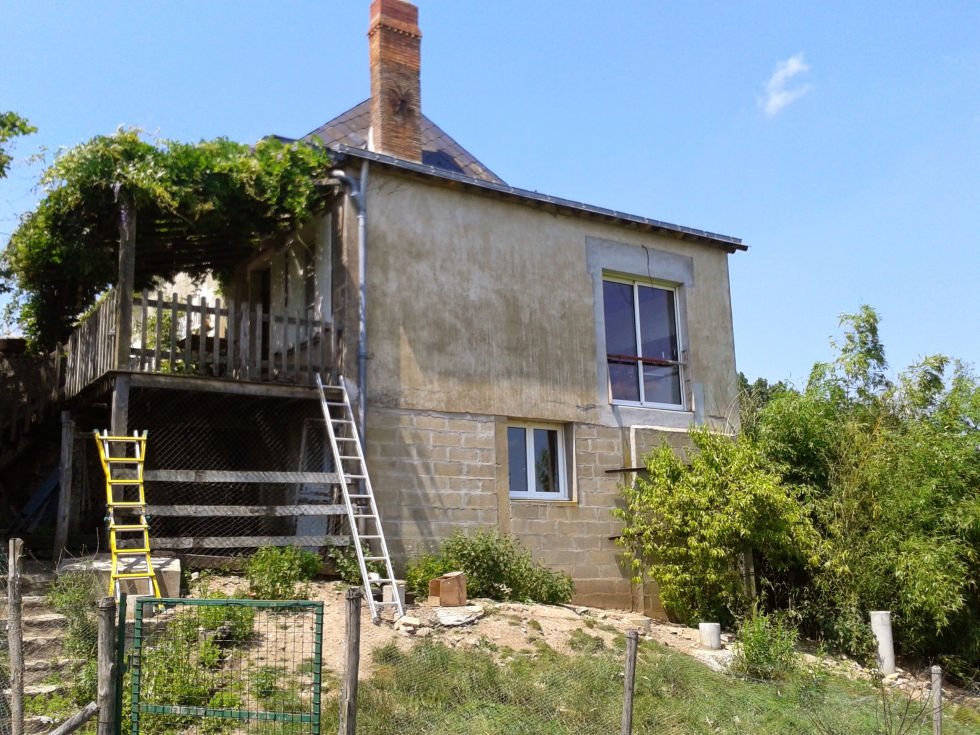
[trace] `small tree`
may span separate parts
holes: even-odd
[[[794,491],[784,484],[779,473],[768,467],[758,446],[750,440],[737,441],[702,428],[691,429],[692,451],[687,463],[666,443],[645,458],[649,476],[623,488],[627,506],[614,512],[626,522],[621,538],[636,572],[647,572],[658,582],[663,605],[675,618],[688,623],[709,619],[728,623],[745,607],[746,595],[739,566],[745,550],[760,552],[775,570],[809,563],[817,542],[811,525]]]

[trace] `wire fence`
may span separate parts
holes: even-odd
[[[247,596],[245,581],[235,574],[203,574],[183,599],[161,603],[143,599],[124,623],[118,712],[121,733],[336,733],[354,680],[358,682],[348,733],[596,735],[611,733],[746,733],[852,735],[933,733],[933,692],[927,672],[905,673],[883,685],[852,665],[832,668],[808,658],[796,674],[768,683],[713,670],[684,652],[697,646],[683,628],[652,625],[650,633],[639,636],[629,730],[623,730],[624,699],[629,673],[627,650],[630,615],[577,608],[479,602],[463,609],[413,605],[401,624],[371,625],[366,605],[358,611],[356,631],[351,630],[344,584],[320,579],[292,591],[311,600],[297,603],[233,602]],[[95,698],[96,609],[108,586],[103,573],[79,560],[56,571],[26,556],[22,577],[25,674],[25,733],[46,733]],[[945,684],[941,706],[943,734],[960,735],[980,731],[977,693]],[[0,636],[0,676],[5,677],[0,708],[0,734],[11,733],[8,640]],[[0,599],[4,620],[8,618],[5,593]],[[79,732],[95,733],[92,720]]]
[[[126,636],[128,664],[121,686],[126,698],[122,708],[122,732],[136,735],[162,733],[278,733],[318,735],[321,731],[320,709],[323,603],[304,601],[264,601],[219,599],[147,600],[136,600],[131,634]]]

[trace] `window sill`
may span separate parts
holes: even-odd
[[[613,400],[609,403],[614,406],[618,406],[647,409],[694,413],[682,405],[672,404],[648,403],[644,403],[620,400]]]
[[[549,499],[537,498],[517,497],[509,496],[510,502],[520,503],[525,504],[529,503],[546,505],[560,507],[578,507],[579,504],[577,500],[561,499]]]

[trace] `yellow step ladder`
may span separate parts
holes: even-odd
[[[151,561],[149,531],[145,509],[145,499],[143,481],[143,466],[147,433],[134,432],[133,436],[110,436],[107,430],[100,433],[96,430],[94,434],[102,467],[106,477],[107,516],[111,559],[109,591],[119,601],[120,580],[145,580],[147,584],[147,596],[160,597],[159,589]],[[120,569],[120,556],[125,559],[124,566]]]

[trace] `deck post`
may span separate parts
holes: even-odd
[[[131,196],[117,183],[115,189],[119,210],[119,238],[117,304],[118,316],[116,326],[116,341],[115,368],[119,370],[128,370],[131,345],[132,317],[135,274],[135,246],[136,214],[133,209]]]
[[[117,183],[115,187],[116,198],[119,204],[119,244],[116,333],[114,368],[121,371],[128,371],[132,336],[132,319],[135,276],[135,247],[136,215],[130,195]],[[118,437],[127,433],[129,393],[129,378],[121,375],[115,379],[112,402],[111,432]]]
[[[72,517],[71,508],[73,501],[72,485],[73,481],[72,473],[73,465],[73,444],[75,428],[75,423],[69,411],[62,411],[61,416],[62,431],[60,464],[59,471],[59,494],[53,552],[53,559],[58,560],[66,547]]]
[[[114,383],[111,411],[111,432],[113,436],[125,436],[128,432],[128,410],[131,379],[128,374],[117,374]]]

